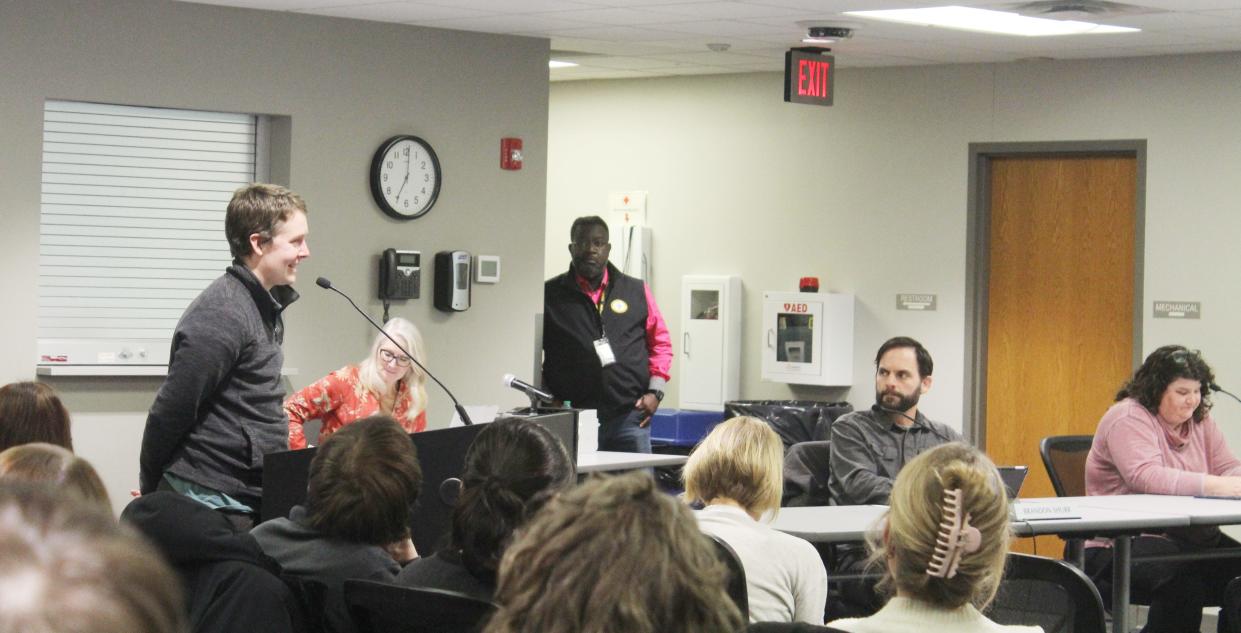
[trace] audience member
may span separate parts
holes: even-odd
[[[94,505],[108,513],[112,511],[108,494],[98,474],[88,461],[75,455],[66,448],[42,442],[36,442],[12,447],[0,452],[0,480],[50,484],[64,491],[80,501]]]
[[[344,425],[369,416],[379,414],[392,416],[409,433],[425,430],[427,395],[425,386],[427,374],[384,335],[377,333],[367,358],[358,363],[341,368],[289,397],[283,405],[289,421],[289,448],[298,449],[307,447],[303,426],[306,421],[316,419],[321,421],[318,438],[319,444]],[[384,331],[414,355],[413,360],[426,364],[423,341],[415,325],[404,318],[393,318],[384,325]]]
[[[993,599],[1001,581],[1011,536],[1006,491],[996,468],[985,455],[964,443],[951,443],[931,449],[910,461],[900,472],[890,493],[890,507],[880,528],[870,536],[869,543],[873,559],[884,564],[885,574],[879,588],[895,593],[884,607],[868,618],[834,620],[830,626],[855,633],[921,633],[925,631],[951,631],[955,633],[1012,632],[1042,632],[1039,627],[999,625],[989,620],[980,611]]]
[[[736,553],[745,571],[750,621],[823,623],[827,589],[827,573],[815,548],[807,541],[775,530],[761,521],[764,515],[778,511],[782,492],[783,445],[778,435],[764,421],[751,417],[736,417],[717,425],[693,451],[683,471],[687,500],[705,504],[706,508],[696,513],[701,530],[725,541]]]
[[[277,561],[288,575],[320,581],[327,587],[323,618],[330,632],[347,633],[355,630],[342,595],[345,579],[394,580],[402,565],[417,557],[409,533],[411,511],[423,481],[414,445],[399,424],[390,417],[376,416],[344,426],[320,446],[311,463],[306,505],[293,507],[289,517],[265,522],[251,531],[265,552]]]
[[[499,574],[497,600],[501,605],[484,630],[488,633],[713,633],[739,631],[745,623],[725,591],[726,570],[712,546],[699,531],[688,507],[659,491],[648,473],[634,473],[595,479],[556,495],[531,521],[504,555]]]
[[[396,579],[399,584],[456,591],[486,600],[493,600],[497,571],[502,556],[517,529],[553,494],[576,481],[574,463],[567,450],[545,427],[533,421],[513,418],[497,420],[480,432],[467,451],[462,476],[462,492],[453,513],[451,545],[431,556],[416,560],[404,568]]]
[[[182,598],[176,577],[150,546],[120,526],[110,514],[45,486],[6,482],[0,486],[0,633],[182,633],[187,630],[182,608]]]
[[[1116,396],[1116,401],[1100,419],[1086,463],[1085,478],[1088,495],[1143,494],[1241,496],[1241,463],[1227,446],[1223,434],[1210,413],[1209,387],[1213,384],[1213,372],[1199,354],[1176,344],[1155,349]],[[1132,598],[1150,605],[1145,633],[1199,631],[1204,606],[1221,605],[1226,585],[1241,574],[1241,558],[1217,557],[1188,561],[1137,562],[1131,570]],[[1213,526],[1173,529],[1162,535],[1135,536],[1131,545],[1134,556],[1208,552],[1217,548],[1234,548],[1240,545]],[[1095,580],[1103,596],[1111,596],[1112,553],[1109,540],[1099,539],[1087,543],[1085,559],[1087,573]],[[1223,620],[1236,609],[1224,609]],[[1220,631],[1228,630],[1228,622],[1221,622]]]
[[[0,388],[0,450],[31,442],[47,442],[73,451],[69,413],[52,388],[46,384],[33,382],[14,382]]]

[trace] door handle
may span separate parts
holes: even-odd
[[[690,336],[689,332],[683,332],[683,352],[686,357],[690,357]]]

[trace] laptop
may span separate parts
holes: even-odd
[[[998,470],[1010,501],[1016,499],[1028,474],[1028,467],[1023,465],[1021,466],[1013,466],[999,467]]]

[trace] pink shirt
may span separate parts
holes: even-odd
[[[1152,494],[1177,495],[1202,495],[1205,475],[1241,475],[1241,463],[1228,448],[1218,426],[1209,414],[1200,422],[1187,422],[1176,428],[1170,426],[1131,397],[1114,404],[1100,420],[1085,467],[1087,495]]]
[[[651,375],[659,377],[666,381],[670,380],[670,371],[672,359],[671,337],[664,320],[653,298],[648,284],[644,282],[643,286],[647,308],[647,315],[645,327],[646,344],[648,352],[648,370]],[[592,289],[586,279],[580,275],[574,275],[578,286],[592,301],[598,307],[605,296],[610,274],[605,266],[602,279],[598,288]]]

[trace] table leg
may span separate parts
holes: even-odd
[[[1112,548],[1113,552],[1112,607],[1112,633],[1128,633],[1128,626],[1127,619],[1130,597],[1131,565],[1131,536],[1114,536]]]

